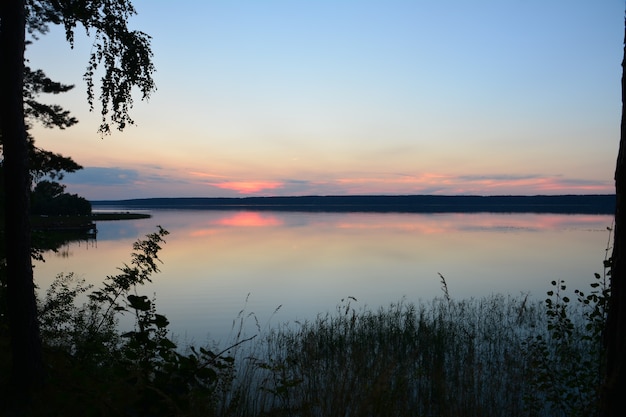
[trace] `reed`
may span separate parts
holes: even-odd
[[[576,290],[569,294],[563,281],[553,281],[545,300],[537,300],[524,293],[517,297],[495,294],[480,298],[457,300],[450,297],[445,279],[441,274],[443,296],[430,301],[414,303],[403,300],[375,310],[360,305],[354,297],[344,298],[335,312],[318,315],[315,320],[279,326],[260,333],[254,344],[231,353],[238,365],[238,372],[232,383],[229,397],[223,399],[221,416],[300,416],[304,417],[427,416],[449,417],[466,416],[534,416],[567,417],[597,415],[604,363],[601,339],[610,295],[610,237],[602,275],[597,273],[589,291]]]
[[[376,310],[355,306],[356,299],[346,298],[334,314],[319,315],[315,320],[274,328],[265,333],[254,345],[237,352],[235,361],[241,367],[233,383],[229,405],[223,408],[229,415],[355,416],[528,416],[523,400],[533,386],[525,342],[545,314],[541,304],[528,301],[528,296],[512,297],[493,295],[485,298],[456,301],[448,298],[438,298],[429,302],[416,304],[404,300]]]

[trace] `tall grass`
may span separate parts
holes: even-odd
[[[427,302],[412,303],[405,300],[375,310],[357,306],[357,300],[352,297],[345,298],[334,313],[320,315],[314,320],[273,328],[257,339],[254,344],[231,352],[239,366],[228,397],[223,399],[221,415],[246,416],[358,417],[363,416],[482,416],[531,416],[568,417],[597,415],[604,361],[601,341],[610,293],[609,280],[610,272],[609,245],[603,275],[596,274],[588,293],[577,289],[569,297],[563,281],[553,281],[544,301],[523,294],[519,296],[493,295],[456,301],[449,296],[445,279],[441,275],[443,296]]]
[[[334,314],[320,315],[313,321],[271,329],[253,346],[235,352],[239,370],[224,408],[226,414],[241,416],[271,415],[310,416],[507,416],[526,415],[524,400],[530,388],[529,365],[523,343],[532,333],[543,313],[540,304],[528,302],[527,297],[508,297],[495,295],[486,298],[457,301],[441,298],[418,304],[402,301],[374,311],[353,306],[356,300],[347,298]]]

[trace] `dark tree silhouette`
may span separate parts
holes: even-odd
[[[65,173],[71,173],[83,168],[71,158],[36,147],[34,139],[28,132],[30,125],[36,121],[49,128],[57,128],[64,129],[78,123],[77,119],[71,116],[69,111],[58,105],[45,104],[38,101],[38,96],[44,93],[49,94],[58,94],[66,92],[72,89],[74,85],[66,85],[52,80],[41,70],[34,71],[25,65],[24,71],[23,100],[29,152],[29,167],[32,181],[37,182],[46,177],[52,180],[61,180]],[[4,157],[2,148],[0,145],[0,202],[4,202]],[[0,144],[2,144],[0,131]]]
[[[31,213],[41,215],[51,215],[55,216],[64,215],[89,215],[91,212],[91,205],[88,200],[75,194],[65,193],[65,186],[53,181],[44,180],[37,183],[31,195]]]
[[[71,125],[72,119],[57,108],[36,106],[24,92],[25,81],[41,85],[48,83],[43,74],[26,68],[24,62],[27,31],[35,36],[45,34],[51,24],[64,25],[67,41],[73,46],[75,30],[79,24],[95,37],[84,78],[87,82],[87,98],[92,111],[97,100],[102,106],[99,131],[103,134],[109,133],[111,124],[120,130],[133,122],[129,115],[133,102],[130,90],[138,86],[145,99],[154,89],[152,56],[149,37],[141,32],[128,30],[127,21],[136,12],[129,0],[1,0],[0,5],[0,136],[2,142],[3,162],[5,181],[5,228],[8,312],[12,355],[12,388],[16,394],[26,394],[33,385],[41,379],[43,367],[37,318],[31,258],[31,233],[29,219],[29,194],[31,188],[29,166],[29,144],[25,121],[25,103],[33,114],[56,125]],[[99,67],[103,68],[99,95],[96,101],[94,76]],[[62,119],[45,118],[53,115]]]
[[[620,139],[615,175],[616,197],[616,206],[614,232],[614,242],[611,260],[611,293],[605,332],[606,368],[605,381],[603,389],[602,412],[603,417],[615,417],[623,415],[623,395],[626,382],[625,354],[626,350],[626,218],[626,77],[626,21],[625,21],[624,44],[624,57],[622,63],[622,113]]]
[[[33,141],[29,141],[29,167],[31,176],[34,182],[38,182],[47,176],[50,180],[63,179],[65,173],[73,173],[83,168],[78,164],[70,157],[66,157],[60,154],[45,150],[35,147]]]
[[[78,120],[71,116],[69,111],[64,109],[58,105],[51,105],[42,103],[36,100],[41,93],[56,94],[67,92],[75,87],[72,85],[66,85],[52,80],[41,70],[32,71],[30,67],[25,66],[24,81],[24,95],[25,115],[27,119],[35,119],[41,122],[45,127],[56,127],[62,129],[76,124]]]
[[[0,60],[1,64],[0,81],[0,125],[4,158],[5,188],[5,229],[7,276],[7,304],[13,362],[12,379],[16,394],[25,393],[42,375],[43,367],[37,318],[31,257],[31,234],[28,214],[29,208],[30,178],[28,168],[28,144],[24,119],[23,87],[24,83],[25,15],[25,0],[4,0],[0,5]]]

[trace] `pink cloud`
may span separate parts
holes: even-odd
[[[214,186],[221,189],[233,190],[241,194],[249,194],[259,192],[265,190],[273,190],[279,188],[283,186],[283,182],[263,181],[234,181],[232,182],[211,183],[210,185]]]
[[[226,176],[222,175],[208,173],[204,172],[196,171],[189,171],[188,173],[191,177],[206,178],[227,178]]]
[[[486,195],[509,194],[574,194],[597,193],[601,194],[615,192],[612,182],[566,179],[557,176],[525,175],[449,175],[434,173],[423,173],[415,175],[402,175],[382,177],[337,178],[336,183],[343,188],[350,194],[374,194],[378,193],[391,194],[469,194]]]

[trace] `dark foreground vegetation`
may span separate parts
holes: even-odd
[[[134,244],[131,262],[120,267],[118,275],[106,277],[101,287],[95,290],[74,274],[61,274],[37,303],[43,341],[46,376],[27,405],[12,396],[0,396],[0,415],[57,416],[315,416],[596,416],[603,367],[601,334],[606,318],[608,260],[603,274],[596,274],[589,291],[569,293],[564,282],[553,282],[545,301],[537,301],[525,296],[494,295],[478,299],[457,300],[450,298],[442,276],[442,298],[416,304],[404,301],[376,310],[359,307],[354,297],[344,298],[334,313],[322,314],[310,322],[288,324],[247,335],[244,330],[256,317],[243,310],[235,321],[235,338],[225,350],[214,345],[199,347],[178,345],[168,330],[168,319],[157,312],[155,299],[141,294],[141,288],[158,270],[158,252],[167,232],[161,229]],[[10,357],[4,304],[0,311],[0,392],[10,392],[9,371]],[[120,315],[135,317],[134,329],[123,332],[117,322]]]

